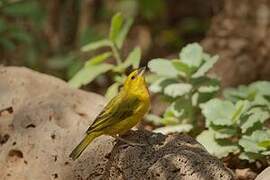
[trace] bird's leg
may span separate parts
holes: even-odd
[[[117,136],[113,136],[114,138],[127,144],[133,146],[146,146],[146,144],[142,144],[133,142],[125,139],[121,137],[116,135]]]

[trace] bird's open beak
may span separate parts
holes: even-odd
[[[139,76],[143,76],[144,73],[146,69],[145,65],[144,67],[138,69],[138,74]]]

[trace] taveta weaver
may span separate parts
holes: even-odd
[[[113,98],[104,108],[96,118],[92,124],[87,130],[84,138],[76,148],[71,152],[70,156],[73,160],[77,159],[86,148],[93,140],[99,136],[104,135],[109,135],[113,137],[121,139],[119,136],[125,133],[134,126],[142,119],[145,114],[149,109],[150,105],[150,99],[149,94],[146,83],[144,77],[145,67],[135,70],[129,74],[125,81],[123,86],[118,95]]]

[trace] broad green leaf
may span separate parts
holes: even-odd
[[[87,61],[86,62],[85,64],[86,68],[88,66],[96,65],[101,63],[108,59],[110,56],[111,58],[112,53],[110,52],[105,52],[107,53],[103,53],[99,55],[92,57]]]
[[[224,139],[232,137],[237,134],[237,130],[232,128],[222,128],[224,129],[220,129],[219,131],[214,131],[214,135],[215,139]]]
[[[183,116],[184,114],[185,109],[181,107],[177,106],[176,107],[176,102],[175,102],[171,104],[166,110],[164,114],[164,119],[163,123],[166,125],[171,124],[175,124],[179,123],[179,120],[176,118],[179,118]]]
[[[219,86],[201,86],[200,88],[199,86],[198,92],[203,93],[208,93],[215,92],[219,90]]]
[[[121,85],[121,84],[117,82],[113,84],[107,89],[105,96],[108,101],[110,100],[118,94],[118,90],[120,85]]]
[[[192,69],[194,68],[192,68],[187,65],[183,63],[179,60],[172,60],[172,64],[175,68],[175,69],[179,71],[179,72],[182,76],[186,76],[189,77],[192,72]]]
[[[89,83],[95,79],[98,76],[108,71],[113,68],[113,65],[109,64],[101,64],[97,65],[89,65],[84,67],[78,72],[76,74],[72,79],[68,82],[71,87],[78,88]]]
[[[263,158],[263,155],[259,153],[244,152],[243,152],[238,156],[239,158],[239,159],[243,160],[247,160],[251,163],[256,162],[254,161],[262,158]]]
[[[220,81],[217,79],[204,76],[196,78],[191,78],[191,84],[195,87],[193,88],[208,87],[219,87],[220,85]]]
[[[250,89],[253,90],[255,90],[258,94],[263,95],[270,95],[270,82],[266,81],[257,81],[259,82],[255,82],[250,85]]]
[[[229,155],[229,153],[233,153],[235,154],[239,152],[239,148],[237,145],[229,143],[223,143],[221,144],[216,141],[214,137],[215,135],[213,131],[209,130],[206,130],[196,137],[197,141],[201,143],[207,150],[209,153],[220,158],[221,158],[225,157]]]
[[[163,127],[155,129],[153,132],[157,133],[161,133],[167,135],[165,134],[175,133],[188,132],[194,127],[190,124],[178,124],[180,125],[175,125]]]
[[[218,56],[216,56],[218,55],[214,56],[210,59],[206,61],[205,60],[203,64],[192,76],[193,78],[197,78],[205,75],[213,66],[217,61],[218,60]]]
[[[158,126],[162,125],[162,120],[164,120],[160,117],[156,115],[152,114],[148,114],[145,116],[145,120],[149,122],[155,124],[153,125]]]
[[[231,119],[233,114],[235,113],[235,108],[233,104],[229,101],[223,101],[219,99],[213,99],[204,104],[200,105],[202,112],[206,119],[206,124],[208,127],[211,123],[211,122],[216,125],[229,125],[227,126],[233,125],[233,123]]]
[[[178,118],[181,118],[181,121],[187,120],[188,121],[187,117],[189,112],[190,112],[191,108],[192,108],[188,102],[189,101],[185,98],[187,97],[182,96],[182,97],[177,99],[176,101],[172,103],[170,107],[167,109],[172,112],[174,116]]]
[[[189,44],[182,49],[179,56],[180,56],[180,60],[187,65],[191,67],[198,67],[200,66],[203,59],[203,50],[201,46],[197,43],[191,43],[193,44]]]
[[[253,101],[256,95],[256,91],[252,90],[246,86],[242,85],[241,85],[237,88],[228,88],[223,91],[223,94],[225,98],[233,102],[237,102],[239,100],[245,100],[243,99]]]
[[[150,85],[149,90],[154,93],[158,93],[163,92],[165,88],[171,84],[178,82],[174,79],[166,78],[161,78],[157,80]]]
[[[116,38],[116,44],[119,49],[121,49],[123,45],[123,43],[126,37],[133,22],[133,19],[132,18],[128,18],[125,23],[124,23],[122,28],[121,30]]]
[[[162,120],[162,125],[167,126],[174,125],[178,125],[180,121],[178,121],[180,120],[173,116],[170,117],[164,117]]]
[[[164,90],[164,92],[165,94],[174,98],[180,96],[182,96],[188,93],[189,93],[192,88],[192,86],[190,84],[186,83],[177,83],[175,84],[171,84],[167,86]]]
[[[124,21],[123,17],[121,13],[118,13],[116,14],[112,17],[110,29],[109,38],[111,41],[116,43],[116,39],[118,35],[119,37],[119,34],[123,25],[123,21]]]
[[[246,133],[248,129],[252,128],[256,123],[261,123],[261,124],[265,122],[270,116],[269,112],[265,111],[264,111],[260,108],[254,108],[249,111],[248,110],[248,115],[247,119],[244,120],[240,125],[240,126],[242,133]]]
[[[200,91],[197,101],[197,102],[199,105],[205,103],[210,100],[214,98],[215,96],[216,98],[217,92],[218,91],[213,91],[215,92],[211,92],[207,93],[209,92],[205,93],[201,93]]]
[[[235,105],[235,111],[232,116],[232,122],[234,123],[238,123],[241,115],[243,115],[244,111],[245,113],[246,111],[249,107],[249,105],[250,105],[248,101],[238,101]]]
[[[270,147],[270,140],[265,140],[260,142],[259,141],[258,146],[263,147],[267,149],[269,149]]]
[[[263,141],[265,141],[270,139],[270,131],[264,130],[255,130],[250,136],[244,135],[239,141],[239,145],[243,147],[245,152],[261,153],[259,152],[267,150],[265,147],[262,147],[257,144]]]
[[[137,47],[133,49],[128,56],[124,63],[124,66],[125,68],[131,65],[132,65],[133,69],[137,69],[139,67],[141,56],[141,49],[138,47]]]
[[[151,60],[148,64],[148,66],[151,72],[155,73],[161,76],[173,77],[177,77],[178,73],[178,72],[174,67],[171,62],[170,60],[158,58],[156,59]]]
[[[103,47],[108,47],[112,45],[111,41],[108,40],[108,39],[105,39],[101,40],[89,43],[81,48],[81,52],[82,50],[83,52],[95,50]]]
[[[36,16],[40,14],[39,4],[37,2],[33,1],[20,1],[22,2],[13,3],[12,5],[8,5],[1,8],[2,13],[10,16],[19,17],[31,17],[31,18]]]

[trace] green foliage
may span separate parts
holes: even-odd
[[[116,95],[119,87],[125,77],[124,73],[127,68],[131,66],[135,69],[139,67],[141,56],[141,51],[139,47],[135,47],[128,55],[123,61],[121,51],[123,43],[132,24],[133,20],[129,18],[125,20],[121,13],[117,13],[112,17],[110,31],[108,35],[108,38],[89,43],[82,47],[81,50],[83,52],[87,52],[101,49],[102,48],[109,48],[111,51],[101,54],[97,55],[93,57],[86,61],[84,67],[77,72],[69,82],[70,86],[78,88],[91,82],[99,76],[107,72],[111,72],[114,74],[113,79],[115,81],[108,89],[105,96],[109,99]],[[116,62],[115,64],[110,63],[106,62],[113,57]]]
[[[199,105],[214,97],[219,89],[219,80],[210,77],[206,74],[216,62],[219,57],[215,56],[212,57],[204,52],[201,46],[196,43],[192,43],[182,49],[179,55],[179,59],[169,60],[160,58],[151,60],[148,64],[149,70],[157,75],[157,80],[151,83],[150,90],[155,93],[159,93],[166,97],[166,98],[171,104],[164,113],[163,117],[159,119],[161,125],[165,125],[165,128],[158,129],[155,131],[162,131],[168,133],[177,131],[180,132],[188,132],[193,128],[198,131],[198,126],[196,120],[199,114]],[[155,118],[155,123],[157,123],[157,118]]]
[[[207,130],[203,131],[196,139],[205,146],[208,151],[218,156],[219,158],[224,157],[231,153],[238,154],[240,159],[245,159],[251,161],[259,159],[264,160],[265,156],[270,154],[270,140],[270,130],[264,124],[270,117],[270,101],[269,97],[270,93],[270,82],[262,81],[264,82],[257,82],[253,83],[248,86],[241,86],[235,89],[228,89],[224,91],[225,100],[217,99],[213,99],[201,105],[202,113],[205,118]]]
[[[156,76],[155,81],[152,81],[150,89],[153,93],[158,93],[164,97],[170,104],[161,118],[152,114],[149,115],[145,118],[157,126],[165,126],[156,129],[153,131],[162,133],[187,132],[191,131],[193,135],[199,134],[196,139],[212,154],[220,158],[226,157],[230,154],[238,155],[240,159],[252,161],[259,160],[265,160],[265,157],[270,155],[270,131],[265,124],[270,117],[270,82],[264,81],[252,83],[248,86],[240,86],[236,89],[232,88],[224,90],[223,94],[225,99],[214,98],[219,89],[219,80],[209,77],[206,73],[210,70],[217,61],[218,57],[207,55],[199,44],[195,43],[188,45],[182,49],[179,55],[179,59],[168,60],[159,58],[151,60],[148,65],[150,69]],[[205,119],[205,127],[199,127],[198,120],[202,114]]]
[[[35,60],[39,46],[35,46],[41,42],[37,42],[34,31],[31,32],[30,27],[34,25],[40,28],[40,24],[44,21],[42,21],[44,18],[44,14],[42,10],[38,1],[25,1],[1,1],[0,4],[1,17],[0,18],[0,48],[3,50],[4,54],[12,53],[12,51],[18,50],[19,53],[22,53],[23,57],[22,56],[21,60],[25,60],[25,64],[33,68],[36,62]],[[25,20],[22,24],[21,19]]]

